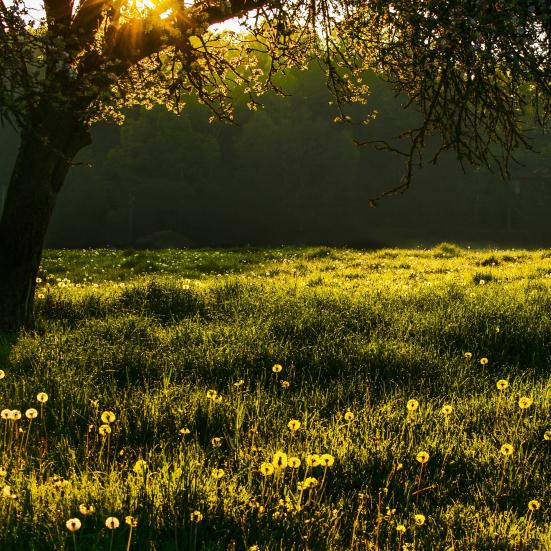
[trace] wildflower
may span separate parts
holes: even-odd
[[[191,432],[189,428],[181,428],[179,431],[179,433],[185,436],[186,435],[190,434],[190,432]]]
[[[17,420],[21,419],[22,415],[20,411],[18,410],[11,410],[10,413],[9,419],[16,421]]]
[[[259,470],[261,474],[265,476],[269,476],[273,475],[274,471],[274,467],[271,462],[270,464],[266,462],[261,464]]]
[[[30,408],[26,410],[25,415],[28,419],[35,419],[38,415],[38,411],[34,408]]]
[[[84,504],[80,504],[79,507],[79,511],[83,516],[87,516],[94,513],[95,512],[95,508],[92,504],[88,506]]]
[[[274,364],[272,367],[272,372],[277,373],[281,372],[283,368],[282,365],[278,364]]]
[[[217,395],[217,391],[212,389],[208,389],[206,395],[207,399],[213,400],[215,399]]]
[[[211,439],[211,443],[214,448],[217,448],[221,446],[222,441],[221,437],[214,437]]]
[[[120,525],[118,518],[114,517],[108,517],[105,522],[105,525],[107,528],[112,530],[118,528]]]
[[[234,386],[237,387],[242,386],[244,384],[244,380],[242,379],[239,380],[233,383]]]
[[[5,487],[4,485],[2,492],[3,496],[8,498],[11,497],[12,494],[11,487],[7,485]]]
[[[527,397],[521,397],[518,402],[519,407],[522,409],[526,409],[530,407],[532,405],[533,401],[531,398]]]
[[[510,444],[503,444],[501,447],[500,451],[502,455],[507,456],[505,457],[512,455],[514,450],[513,446]]]
[[[544,434],[544,440],[549,441],[551,440],[551,430],[546,430]]]
[[[320,456],[317,454],[308,454],[306,458],[306,462],[307,466],[311,467],[315,467],[319,465],[320,465]]]
[[[345,421],[350,422],[354,420],[355,416],[353,412],[349,410],[348,409],[344,415],[344,417]]]
[[[322,454],[320,457],[320,464],[324,467],[329,467],[333,466],[334,462],[334,458],[332,455],[325,453],[327,454]]]
[[[287,455],[285,452],[281,451],[277,451],[274,455],[272,461],[272,465],[277,469],[282,469],[286,468],[288,462]]]
[[[312,488],[317,486],[318,484],[318,480],[314,477],[307,477],[304,481],[305,488]]]
[[[465,358],[469,360],[472,358],[472,353],[470,352],[465,352],[464,355]]]
[[[299,420],[293,419],[291,420],[290,420],[288,424],[288,428],[293,432],[295,432],[300,429],[301,423]]]
[[[101,436],[104,436],[111,433],[111,428],[109,425],[105,424],[104,424],[99,427],[98,432]]]
[[[141,474],[145,473],[148,469],[148,465],[146,461],[142,459],[138,459],[135,464],[133,468],[133,471],[137,474]]]
[[[301,460],[297,457],[289,457],[288,460],[288,466],[291,468],[299,468],[301,464]]]
[[[128,525],[132,528],[133,528],[137,527],[138,523],[138,522],[137,518],[130,515],[129,515],[125,517],[125,523]]]
[[[507,388],[509,383],[508,382],[508,381],[504,379],[501,379],[497,381],[496,385],[499,390],[503,390]]]
[[[528,504],[528,509],[531,511],[535,511],[539,509],[540,507],[540,502],[537,500],[530,500]]]
[[[480,364],[484,366],[488,364],[489,362],[488,358],[484,357],[480,359]]]
[[[222,478],[224,475],[225,474],[223,469],[219,468],[214,468],[212,471],[212,477],[217,480]]]
[[[190,518],[191,522],[198,523],[202,521],[203,519],[203,515],[200,511],[196,510],[190,514]]]
[[[116,418],[115,414],[111,411],[104,411],[101,415],[101,419],[102,423],[106,424],[110,424],[114,422]]]
[[[0,379],[3,379],[5,376],[5,371],[0,369]]]
[[[0,413],[0,416],[1,418],[6,420],[10,418],[10,416],[11,410],[7,409],[3,409]]]
[[[37,394],[36,398],[39,403],[45,403],[47,402],[49,398],[48,394],[44,392],[41,392]]]
[[[430,456],[429,456],[428,452],[424,451],[420,451],[416,456],[417,461],[422,464],[424,464],[428,462]]]
[[[67,529],[71,532],[75,532],[79,530],[81,527],[81,521],[77,518],[72,518],[68,520],[67,519],[66,525]]]
[[[290,385],[289,381],[285,380],[282,380],[281,383],[280,383],[283,389],[288,389]]]
[[[407,409],[410,411],[414,411],[418,409],[419,405],[418,401],[414,399],[410,399],[407,403]]]
[[[414,518],[416,525],[420,526],[424,524],[426,519],[424,515],[422,514],[416,514],[415,513]]]
[[[444,405],[442,408],[442,414],[446,415],[446,416],[451,414],[453,410],[453,407],[450,405]]]
[[[396,531],[400,534],[404,534],[406,531],[406,527],[402,524],[400,524],[396,526]]]
[[[0,477],[2,477],[2,478],[6,476],[7,475],[7,471],[5,469],[1,468],[0,469]]]

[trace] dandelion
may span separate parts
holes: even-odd
[[[259,468],[259,472],[264,476],[270,476],[274,474],[274,467],[271,463],[265,462],[261,464]]]
[[[115,414],[111,411],[104,411],[101,415],[101,419],[102,423],[106,424],[110,424],[114,422],[116,418]]]
[[[43,404],[47,402],[49,398],[48,394],[44,392],[41,392],[37,394],[36,398],[39,403]]]
[[[484,366],[488,364],[489,362],[488,358],[484,357],[480,359],[480,364]]]
[[[196,523],[198,523],[202,521],[203,519],[203,515],[200,511],[196,510],[190,514],[190,518],[191,522]]]
[[[294,432],[298,431],[301,425],[301,423],[299,420],[293,419],[289,421],[287,427],[293,432]]]
[[[410,399],[407,403],[407,410],[410,411],[415,411],[418,409],[419,405],[418,401],[414,399]]]
[[[315,467],[320,465],[320,456],[317,454],[308,454],[306,458],[306,462],[307,466],[311,467]]]
[[[319,460],[320,460],[321,467],[322,466],[326,468],[331,467],[332,467],[334,463],[334,457],[331,455],[326,453],[321,455]]]
[[[5,376],[5,371],[0,369],[0,379],[3,379]]]
[[[299,468],[301,464],[301,460],[297,457],[289,457],[288,459],[288,463],[287,463],[289,467],[294,469]]]
[[[217,393],[217,391],[212,389],[208,389],[210,390],[207,390],[206,395],[207,399],[213,400],[216,399]]]
[[[551,440],[551,430],[546,430],[544,434],[544,440],[549,441]]]
[[[416,456],[417,461],[422,464],[424,464],[428,462],[430,456],[429,456],[428,452],[424,451],[420,451]]]
[[[507,380],[503,379],[501,379],[497,381],[496,385],[499,390],[503,390],[507,388],[509,384]]]
[[[8,420],[10,417],[11,410],[7,409],[3,409],[0,413],[0,417],[5,420]]]
[[[98,432],[101,436],[105,436],[111,433],[112,431],[110,426],[106,424],[104,424],[99,427]]]
[[[287,389],[291,386],[290,385],[289,381],[285,380],[282,380],[280,384],[283,389]]]
[[[105,525],[108,529],[112,530],[117,529],[120,525],[118,518],[114,517],[108,517],[105,521]]]
[[[181,428],[178,432],[184,436],[188,435],[191,432],[189,428]]]
[[[66,521],[66,526],[68,530],[72,533],[76,532],[77,531],[81,528],[81,521],[77,518],[70,518],[70,519]]]
[[[141,474],[145,473],[148,469],[148,465],[146,461],[142,459],[138,459],[135,464],[133,468],[133,471],[137,474]]]
[[[287,454],[279,449],[274,455],[272,459],[272,465],[277,469],[282,469],[286,468],[288,461]]]
[[[396,527],[396,531],[400,534],[404,534],[406,531],[406,527],[402,524],[398,524]]]
[[[541,504],[540,503],[538,500],[530,500],[528,504],[528,509],[531,511],[535,511],[539,509]]]
[[[213,478],[217,480],[221,479],[224,475],[225,474],[223,469],[219,468],[214,468],[211,473]]]
[[[241,379],[237,381],[232,384],[236,387],[239,387],[243,385],[245,380]]]
[[[526,409],[530,407],[533,403],[533,401],[531,398],[527,397],[521,397],[518,402],[519,407],[522,409]]]
[[[272,372],[275,373],[279,373],[281,372],[283,368],[282,365],[278,364],[274,364],[272,367]]]
[[[317,486],[318,484],[318,480],[314,477],[307,477],[304,481],[304,487],[307,488],[312,488]]]
[[[348,409],[344,415],[344,417],[345,421],[350,422],[354,420],[355,416],[353,412],[349,410]]]
[[[501,454],[507,457],[512,455],[514,451],[514,449],[512,445],[510,444],[503,444],[500,449]]]
[[[92,504],[88,506],[84,504],[80,504],[79,507],[79,511],[83,516],[87,516],[92,514],[95,512],[95,508]]]
[[[217,448],[221,446],[222,441],[221,437],[214,437],[211,439],[211,443],[214,448]]]
[[[473,357],[471,356],[473,356],[471,352],[465,352],[464,355],[465,358],[469,360]]]
[[[6,476],[7,476],[7,471],[5,469],[1,468],[0,469],[0,477],[2,477],[2,478]]]
[[[453,412],[453,407],[450,405],[444,405],[441,410],[443,415],[448,416]]]
[[[424,524],[426,519],[426,517],[422,514],[416,514],[415,513],[414,518],[416,525],[420,526]]]
[[[137,518],[130,515],[129,515],[125,517],[125,523],[128,525],[132,528],[133,528],[137,527],[138,523],[138,522]]]
[[[26,410],[25,415],[27,418],[31,420],[36,418],[38,415],[38,411],[34,408],[30,408]]]
[[[20,419],[21,419],[22,415],[20,411],[18,410],[11,410],[10,412],[9,419],[16,421]]]
[[[5,485],[2,490],[3,497],[10,498],[12,494],[11,487],[7,485]]]

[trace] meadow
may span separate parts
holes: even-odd
[[[363,251],[326,248],[138,251],[126,250],[45,251],[36,290],[36,329],[14,338],[0,337],[0,450],[0,550],[7,550],[354,550],[550,550],[551,380],[551,251],[470,250],[444,243],[432,249]]]

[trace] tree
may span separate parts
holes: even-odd
[[[259,95],[269,89],[279,90],[275,74],[291,66],[305,67],[315,58],[323,65],[340,120],[348,121],[347,102],[365,101],[369,92],[363,81],[367,68],[376,71],[419,108],[424,122],[404,135],[410,143],[401,153],[406,159],[406,179],[397,190],[406,188],[427,136],[435,131],[443,137],[433,160],[445,149],[455,149],[462,160],[505,167],[513,150],[525,141],[521,129],[522,116],[531,108],[540,126],[546,123],[550,110],[551,5],[545,0],[423,0],[374,1],[366,0],[198,0],[194,3],[177,0],[81,0],[75,7],[72,0],[43,0],[45,17],[35,21],[22,0],[0,0],[0,118],[18,128],[22,140],[9,183],[0,224],[0,330],[14,330],[32,323],[33,298],[44,238],[58,194],[76,154],[90,142],[89,127],[97,120],[120,117],[121,109],[127,105],[161,103],[178,112],[182,107],[182,92],[194,92],[219,118],[232,119],[232,91],[247,93],[251,107],[257,106]],[[241,36],[213,31],[211,25],[241,16],[249,31]],[[396,147],[379,141],[375,147]],[[259,62],[269,60],[263,71]]]

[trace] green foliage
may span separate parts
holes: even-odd
[[[3,408],[39,409],[38,419],[2,420],[0,467],[5,487],[0,500],[0,548],[124,549],[129,538],[132,549],[325,549],[392,548],[412,542],[420,549],[472,549],[546,548],[549,544],[546,484],[550,449],[548,360],[551,354],[551,259],[546,251],[469,251],[444,243],[439,249],[460,252],[437,257],[434,250],[384,250],[367,253],[332,248],[214,251],[46,251],[37,287],[37,330],[0,343],[5,376],[0,382]],[[302,462],[263,476],[278,450]],[[83,523],[73,539],[64,523],[75,516]],[[330,453],[325,468],[307,455]],[[122,524],[112,532],[103,524],[112,515]],[[492,255],[500,261],[480,272],[480,265]],[[136,274],[138,265],[153,265],[152,273]],[[129,514],[138,519],[133,531],[123,520]],[[104,411],[115,412],[113,423],[100,419]],[[39,391],[50,395],[46,404],[35,401]],[[79,505],[94,506],[94,513],[84,515]],[[301,422],[295,433],[287,425],[292,419]],[[513,445],[510,457],[501,452],[503,444]],[[422,450],[430,456],[425,464],[416,457]],[[529,510],[530,500],[538,500],[540,508]],[[500,390],[495,385],[502,378],[509,384]],[[492,274],[492,285],[479,283]]]

